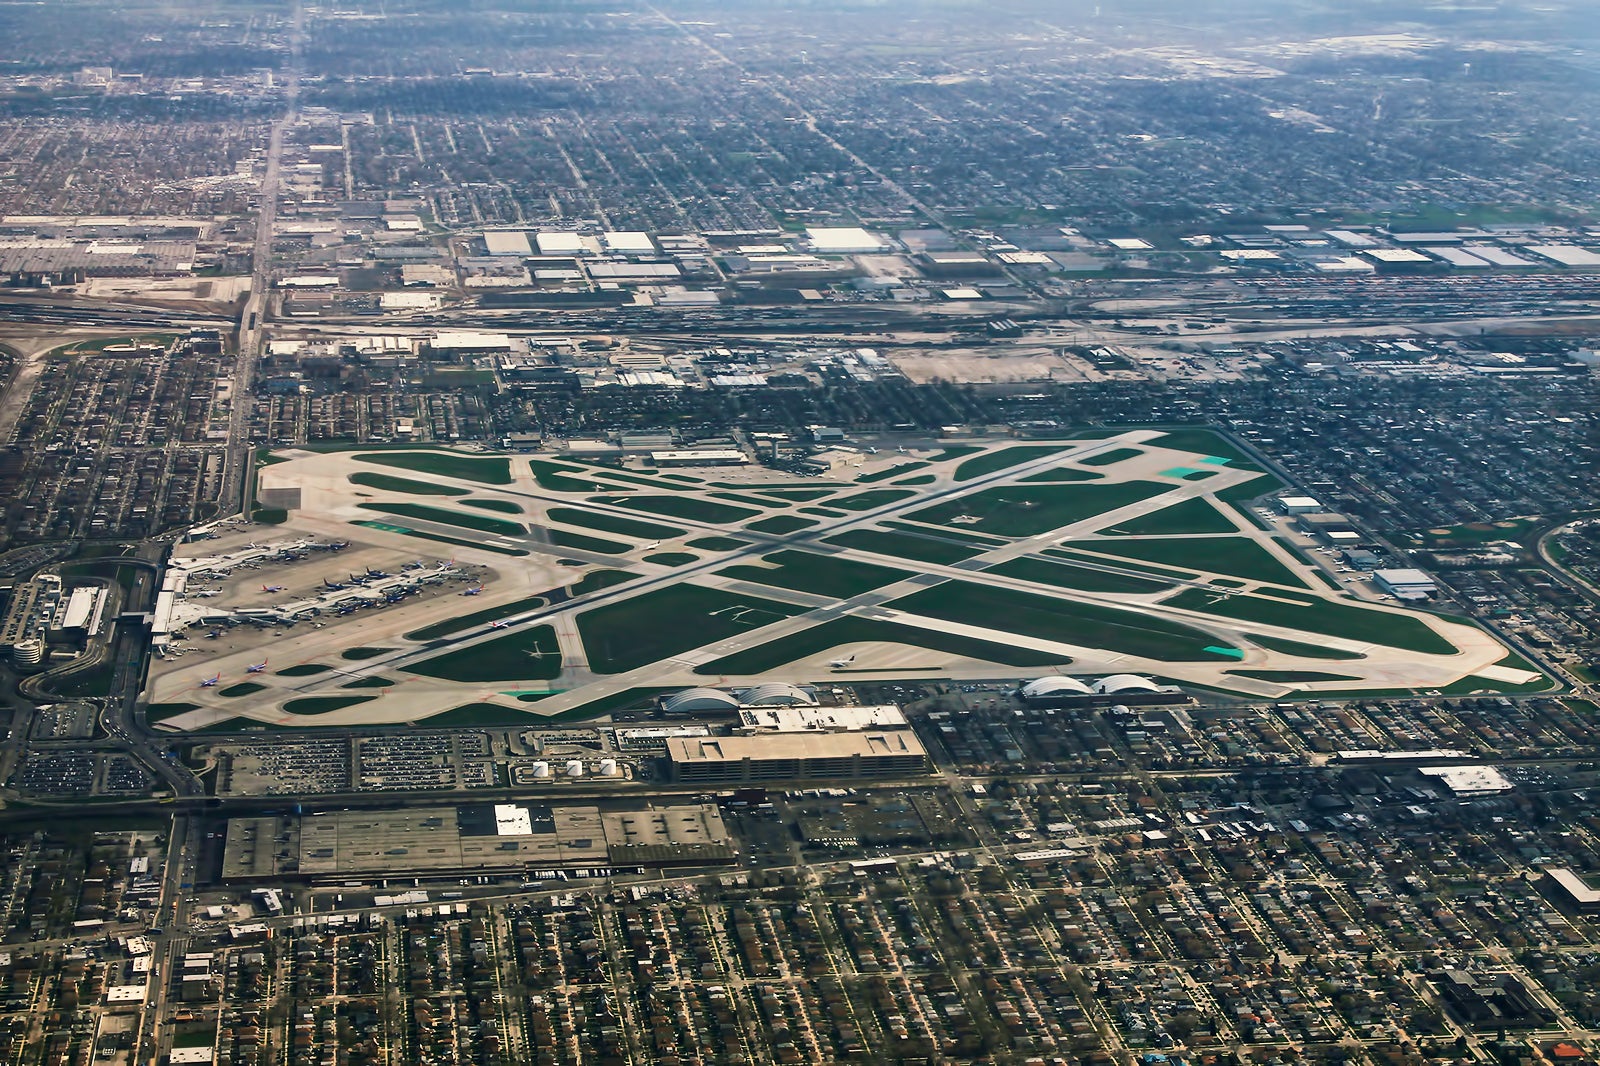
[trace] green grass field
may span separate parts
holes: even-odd
[[[363,509],[420,520],[424,520],[482,532],[506,536],[522,536],[527,534],[527,528],[520,523],[484,516],[446,510],[425,505],[400,502],[384,503],[362,503],[357,506]]]
[[[463,728],[505,726],[524,726],[541,723],[542,718],[530,712],[489,703],[470,703],[419,719],[415,724],[424,728]]]
[[[898,486],[920,486],[933,484],[937,479],[935,475],[927,474],[929,475],[918,475],[898,480],[892,483]]]
[[[1110,466],[1144,454],[1143,450],[1138,448],[1124,447],[1085,457],[1079,461],[1082,465],[1091,467]]]
[[[659,565],[673,567],[686,565],[698,561],[699,556],[691,553],[665,552],[644,556],[643,561]]]
[[[792,488],[776,487],[753,490],[757,496],[768,497],[789,502],[809,502],[825,498],[834,494],[839,490],[834,489],[810,488]]]
[[[783,508],[793,506],[792,502],[778,498],[764,498],[760,496],[737,492],[725,491],[718,491],[707,494],[712,498],[729,501],[762,509]]]
[[[990,568],[990,572],[1023,580],[1081,591],[1123,594],[1150,594],[1167,590],[1172,586],[1164,582],[1099,571],[1074,565],[1027,558],[1017,558]]]
[[[779,564],[775,567],[739,564],[716,572],[720,575],[788,589],[844,599],[911,576],[907,571],[802,551],[784,550],[763,557],[763,562]]]
[[[1100,473],[1071,467],[1056,467],[1020,478],[1019,483],[1067,483],[1103,480],[1105,475]]]
[[[1167,486],[1141,481],[1063,486],[1037,486],[1013,485],[988,489],[913,512],[908,517],[931,524],[1013,537],[1034,536],[1150,498],[1168,490]],[[957,523],[953,520],[964,516],[977,520]]]
[[[947,565],[967,559],[979,553],[980,549],[912,534],[871,529],[859,529],[824,538],[826,543],[855,548],[904,559]]]
[[[638,575],[625,570],[607,569],[599,569],[587,573],[578,581],[566,588],[570,596],[580,596],[618,586],[636,579]]]
[[[542,606],[546,603],[544,597],[534,596],[509,603],[487,608],[429,625],[406,634],[407,639],[417,641],[429,641],[448,636],[454,633],[479,626]]]
[[[347,649],[341,653],[341,658],[351,661],[361,661],[379,656],[395,650],[391,648],[361,646]]]
[[[395,683],[392,679],[376,675],[354,680],[341,686],[346,689],[383,689],[392,687]]]
[[[878,482],[926,468],[930,463],[923,461],[912,461],[900,463],[894,466],[869,474],[861,475],[856,479],[858,483],[869,484]]]
[[[745,528],[753,531],[781,535],[812,527],[818,524],[815,520],[792,515],[777,515],[772,517],[749,523]]]
[[[1065,445],[1026,445],[1009,447],[990,451],[963,462],[955,471],[952,479],[958,482],[966,481],[1065,450]]]
[[[1146,657],[1163,661],[1208,661],[1231,658],[1205,649],[1218,643],[1217,639],[1179,622],[1085,602],[990,587],[966,581],[949,581],[885,605],[891,608],[967,625],[987,627],[1042,639]]]
[[[735,550],[744,547],[751,542],[736,538],[717,536],[708,536],[689,541],[686,546],[706,551],[722,552]]]
[[[755,676],[806,657],[829,652],[844,645],[867,642],[893,643],[1019,668],[1036,668],[1066,665],[1068,660],[1028,649],[884,621],[851,617],[844,617],[819,624],[809,629],[750,648],[740,650],[696,668],[695,673],[703,675]]]
[[[1167,539],[1119,539],[1080,541],[1074,542],[1079,549],[1154,563],[1191,568],[1195,572],[1213,572],[1300,589],[1309,587],[1288,568],[1253,540],[1245,537],[1198,537]]]
[[[548,528],[547,532],[550,542],[557,546],[604,554],[620,554],[633,550],[631,545],[606,539],[593,537],[561,529]]]
[[[665,540],[684,535],[685,531],[679,528],[598,512],[565,507],[552,507],[548,512],[548,519],[570,525],[649,540]]]
[[[1231,460],[1229,465],[1252,463],[1250,457],[1236,446],[1214,431],[1200,427],[1165,431],[1162,436],[1150,443],[1155,446]]]
[[[527,550],[519,548],[510,548],[438,534],[420,531],[385,522],[373,521],[352,521],[353,525],[383,530],[430,542],[439,543],[460,547],[467,547],[509,556],[525,556],[529,554]]]
[[[551,491],[581,493],[591,493],[596,491],[596,481],[578,476],[589,473],[582,468],[533,458],[529,463],[530,471],[540,486]],[[632,491],[631,488],[610,486],[608,491]]]
[[[358,486],[416,495],[433,495],[456,496],[467,495],[470,490],[424,482],[373,472],[359,471],[350,475],[348,481]]]
[[[284,705],[283,710],[287,714],[314,716],[348,708],[369,702],[377,698],[372,696],[315,696],[291,700]]]
[[[450,651],[405,668],[408,672],[444,680],[471,683],[550,680],[560,675],[563,660],[554,627],[542,625],[517,629],[513,632],[461,649]]]
[[[1235,594],[1219,600],[1218,595],[1198,589],[1186,589],[1165,601],[1165,605],[1243,621],[1254,622],[1426,654],[1449,655],[1458,649],[1432,630],[1418,616],[1386,612],[1318,599],[1303,606],[1246,594]]]
[[[356,461],[488,484],[502,485],[511,483],[510,460],[504,457],[490,458],[469,457],[450,453],[426,451],[413,452],[367,453],[352,456]]]
[[[185,702],[159,702],[149,704],[146,708],[147,722],[154,723],[165,720],[198,709],[199,705]]]
[[[1361,659],[1366,657],[1360,653],[1255,634],[1245,634],[1246,638],[1266,650],[1292,656],[1336,661]]]
[[[577,616],[577,625],[593,670],[598,673],[621,673],[781,620],[803,611],[801,607],[684,583],[593,609]]]
[[[1359,677],[1355,676],[1313,671],[1273,670],[1227,670],[1227,674],[1264,681],[1288,684],[1317,682],[1360,681]]]
[[[1009,542],[1005,539],[977,534],[961,529],[954,529],[917,523],[888,520],[882,523],[883,528],[899,530],[925,536],[935,536],[942,539],[989,548],[1003,547]]]
[[[219,690],[219,695],[226,697],[239,697],[253,694],[265,690],[267,686],[256,682],[246,681]]]
[[[462,505],[505,514],[523,514],[523,508],[518,504],[512,501],[496,499],[470,499],[461,501]]]
[[[914,491],[902,489],[877,489],[847,497],[830,501],[830,506],[852,511],[865,511],[909,498],[916,495]]]
[[[1191,534],[1217,534],[1238,532],[1236,525],[1203,497],[1196,497],[1147,514],[1120,522],[1113,528],[1098,531],[1108,535],[1151,536]]]
[[[628,508],[662,516],[715,524],[730,524],[759,516],[761,511],[698,498],[654,495],[644,495],[636,497],[597,497],[597,502]]]
[[[281,670],[274,671],[276,676],[291,677],[300,677],[313,676],[327,672],[334,668],[327,665],[315,663],[305,663],[291,666]]]

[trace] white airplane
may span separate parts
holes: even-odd
[[[661,547],[661,541],[657,540],[644,545],[643,546],[643,550],[655,549]]]
[[[491,628],[505,628],[511,624],[511,619],[502,619],[490,623]]]
[[[247,672],[252,674],[264,672],[268,664],[268,660],[264,659],[262,663],[247,666]]]
[[[840,669],[850,665],[855,661],[856,656],[853,654],[845,658],[830,660],[828,665],[834,669]]]
[[[208,688],[216,686],[220,681],[220,673],[208,679],[203,679],[200,683],[199,687]]]

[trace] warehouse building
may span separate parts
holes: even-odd
[[[915,733],[907,729],[818,733],[779,733],[711,738],[676,738],[668,741],[667,752],[673,779],[692,783],[746,782],[776,780],[841,780],[921,774],[928,771],[928,755]]]
[[[224,842],[222,878],[230,882],[298,880],[316,883],[403,876],[526,875],[540,871],[624,867],[722,864],[733,859],[733,841],[714,804],[672,804],[601,810],[598,806],[510,802],[401,809],[328,811],[301,817],[245,817],[229,819]]]
[[[1373,570],[1372,577],[1381,590],[1403,601],[1417,601],[1429,598],[1437,593],[1437,587],[1434,581],[1423,571],[1411,568]]]

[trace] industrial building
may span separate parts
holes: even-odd
[[[603,810],[594,806],[518,802],[381,810],[330,811],[298,817],[242,817],[228,820],[221,873],[224,881],[300,880],[315,883],[401,876],[526,875],[538,872],[591,868],[722,864],[733,859],[732,839],[714,804],[686,804]]]
[[[703,449],[699,450],[659,450],[650,452],[651,461],[658,468],[702,466],[723,466],[744,465],[749,462],[748,456],[738,449]]]
[[[1399,568],[1397,569],[1380,569],[1372,572],[1373,579],[1381,590],[1403,601],[1423,600],[1431,597],[1437,593],[1437,587],[1434,581],[1423,571],[1412,568]]]
[[[1593,887],[1575,871],[1567,868],[1550,868],[1545,871],[1543,884],[1557,900],[1582,913],[1600,913],[1600,890]]]
[[[928,770],[928,756],[918,737],[909,729],[821,733],[766,733],[757,735],[708,738],[674,738],[668,741],[667,754],[673,778],[681,782],[706,783],[782,780],[838,780],[923,774]]]

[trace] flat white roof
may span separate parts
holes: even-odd
[[[1600,266],[1600,256],[1586,249],[1565,245],[1528,245],[1525,250],[1545,257],[1567,266]]]
[[[654,243],[646,233],[634,231],[609,231],[603,234],[603,243],[609,251],[624,253],[652,253],[656,250]]]
[[[1397,249],[1379,248],[1362,253],[1378,261],[1391,264],[1404,263],[1425,263],[1433,261],[1426,255],[1411,249]]]
[[[1515,786],[1498,768],[1482,765],[1465,766],[1421,767],[1419,773],[1436,778],[1455,795],[1466,795],[1496,793],[1510,790]]]
[[[487,253],[492,256],[523,256],[532,254],[532,248],[524,231],[487,231],[484,235]]]
[[[537,242],[540,253],[546,255],[561,254],[576,255],[586,253],[589,248],[583,237],[575,233],[563,231],[542,231],[537,234]]]
[[[886,244],[884,240],[859,227],[830,227],[816,228],[807,228],[807,237],[814,250],[825,252],[869,251],[885,248]]]
[[[527,808],[514,804],[497,804],[494,808],[497,836],[527,836],[532,834],[531,815]]]
[[[1412,585],[1422,585],[1433,586],[1436,582],[1426,573],[1416,568],[1397,568],[1395,569],[1381,569],[1373,572],[1374,578],[1391,586]]]
[[[1580,905],[1592,905],[1600,903],[1600,890],[1591,886],[1581,877],[1569,868],[1547,869],[1548,876],[1555,881]]]
[[[481,349],[508,350],[512,347],[509,335],[471,332],[440,332],[430,342],[431,347],[437,350],[462,349]]]
[[[1149,242],[1141,238],[1110,238],[1107,243],[1120,250],[1149,250],[1153,247]]]

